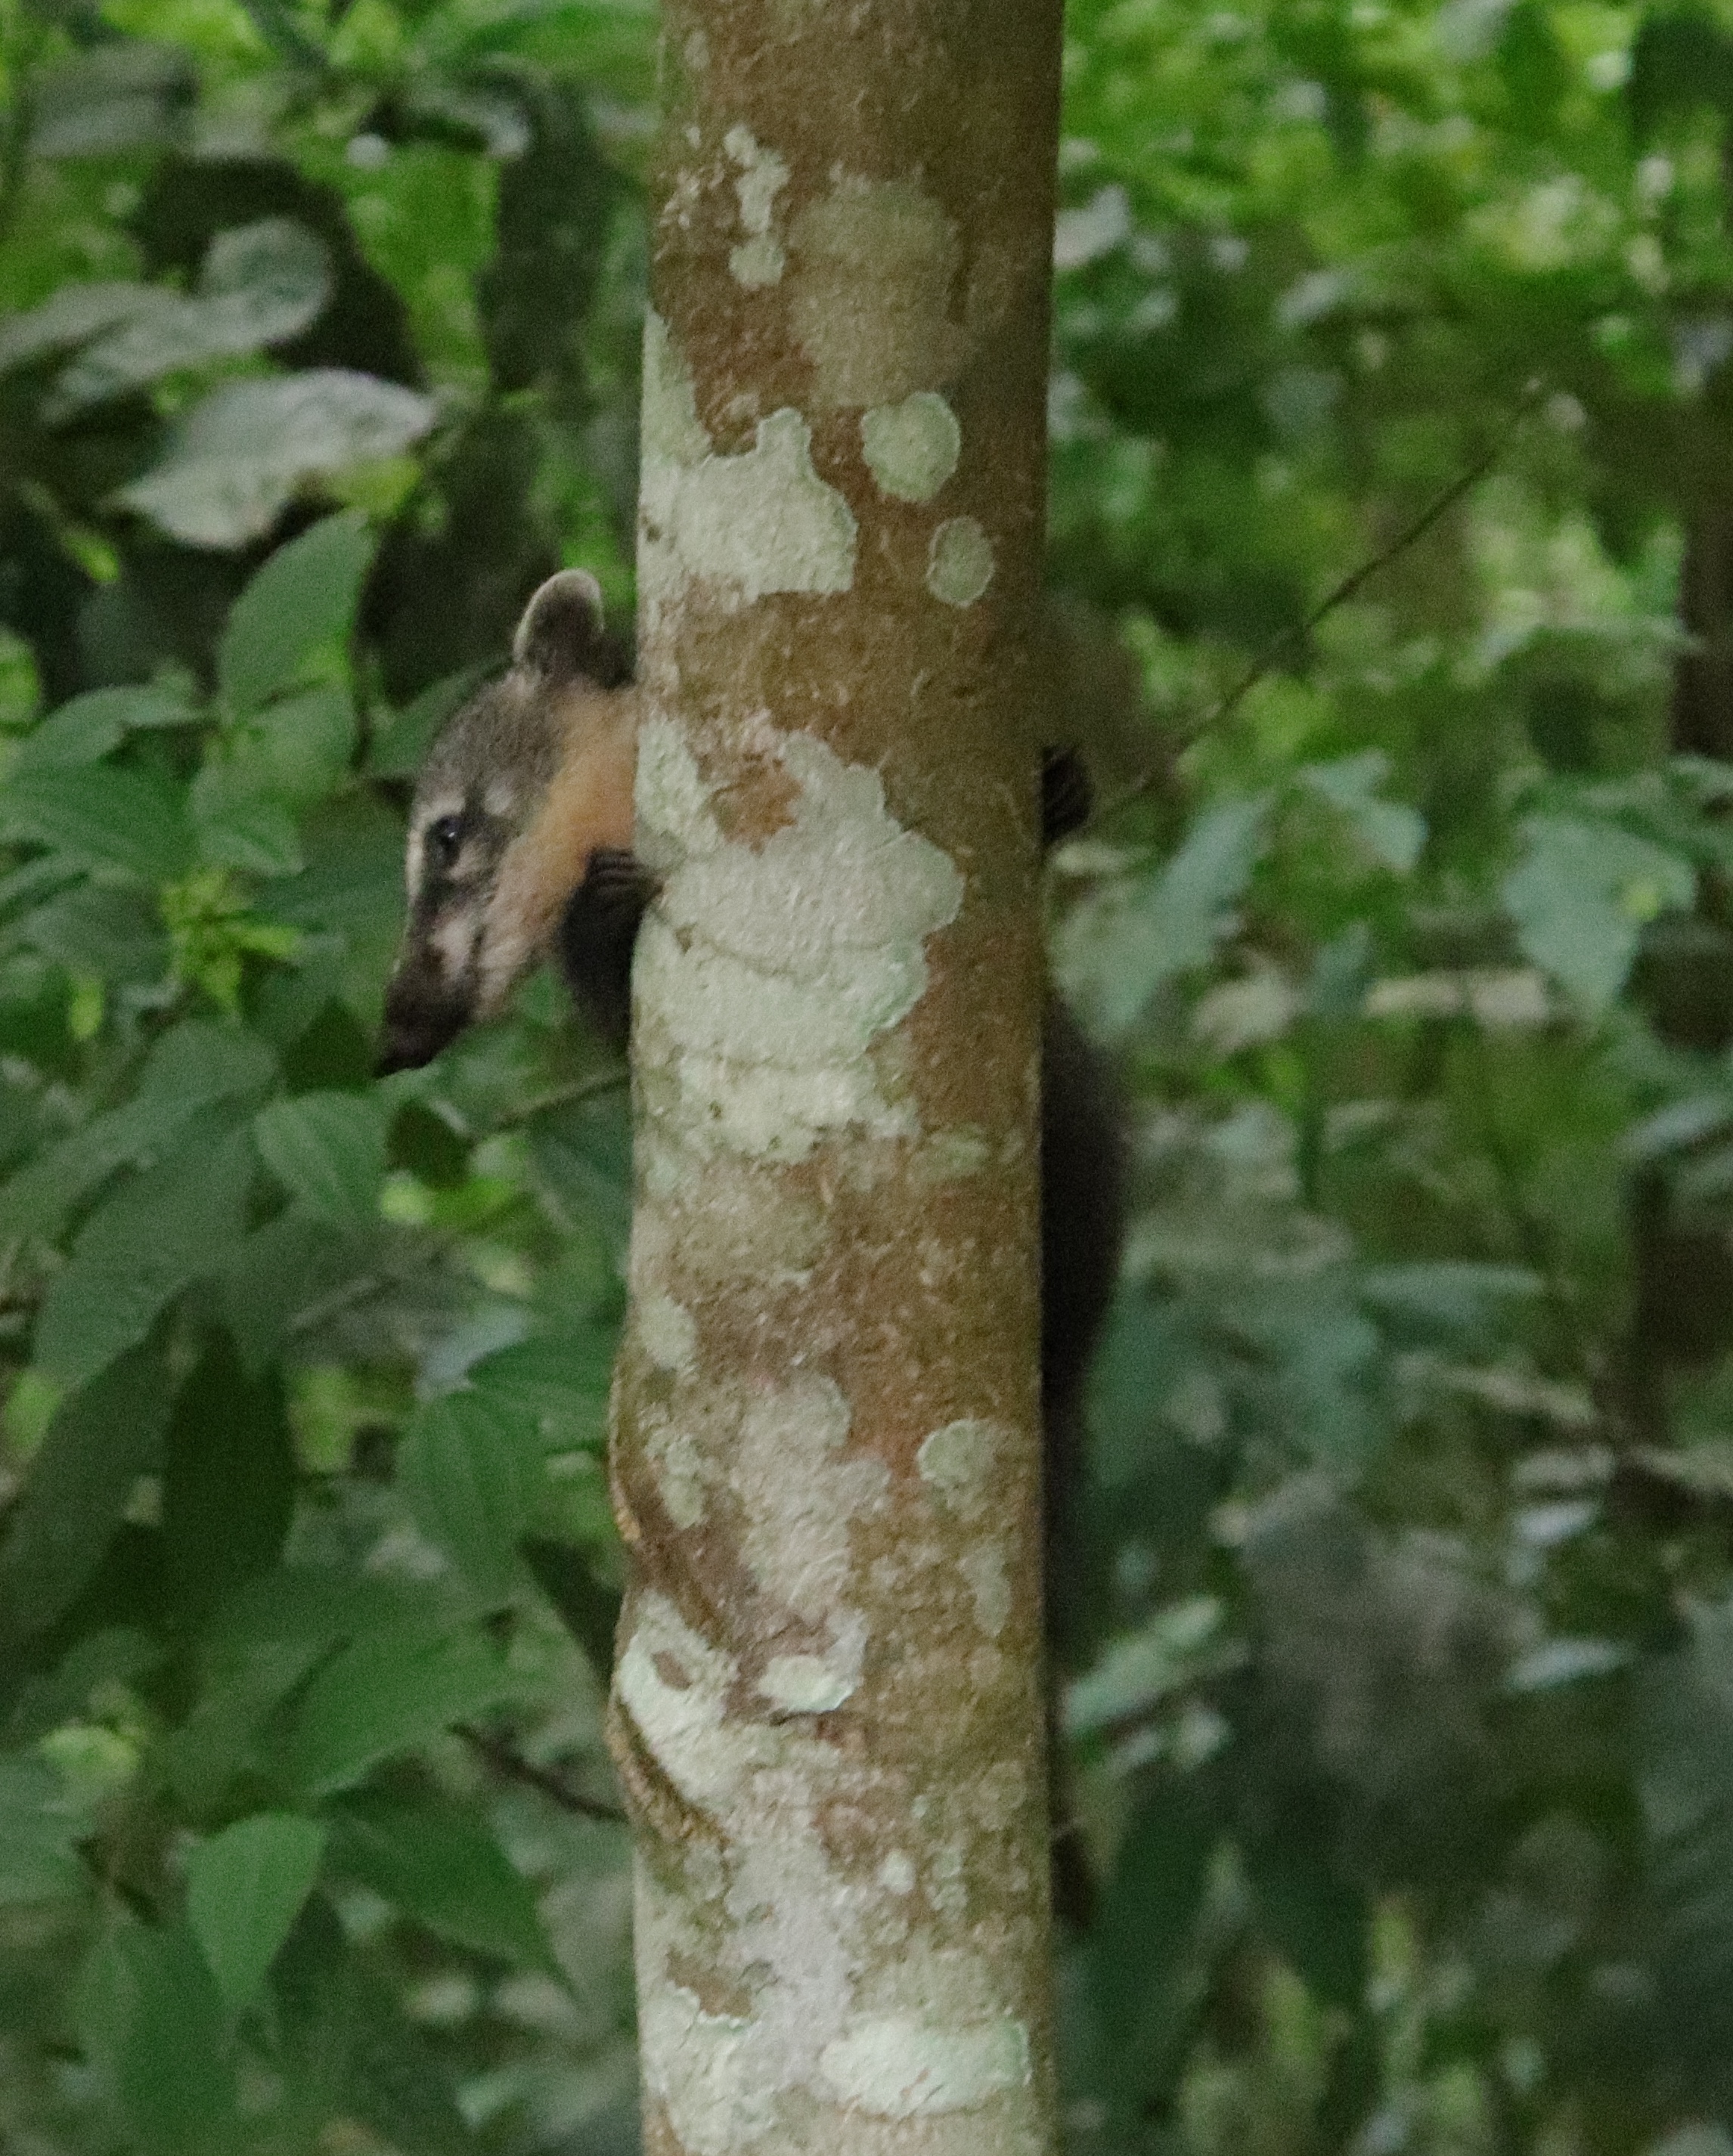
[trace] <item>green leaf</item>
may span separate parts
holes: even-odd
[[[1635,1685],[1638,1781],[1646,1830],[1648,1867],[1658,1931],[1654,1973],[1681,2044],[1700,2059],[1724,2061],[1733,2042],[1733,1604],[1688,1604],[1689,1640],[1682,1651],[1648,1660]]]
[[[54,352],[74,347],[157,308],[164,296],[157,287],[116,280],[62,285],[37,307],[10,315],[0,326],[0,373],[26,365]]]
[[[517,1965],[558,1974],[529,1883],[514,1869],[483,1822],[467,1810],[430,1789],[410,1799],[365,1790],[343,1799],[333,1810],[334,1862],[414,1920],[471,1949]]]
[[[121,499],[189,547],[234,547],[263,535],[296,490],[306,482],[398,454],[429,430],[436,413],[431,400],[395,383],[340,368],[312,368],[280,378],[242,380],[216,389],[177,419],[162,457],[145,475],[121,490]]]
[[[8,772],[8,783],[20,773],[53,767],[75,767],[98,762],[117,747],[129,730],[170,728],[194,722],[199,715],[182,693],[168,687],[141,686],[93,690],[71,699],[48,715],[18,743]]]
[[[1424,818],[1410,807],[1378,798],[1378,791],[1389,774],[1389,758],[1376,748],[1331,762],[1301,767],[1298,780],[1345,816],[1368,851],[1394,874],[1406,875],[1414,869],[1426,842],[1427,828]]]
[[[1405,1341],[1442,1340],[1449,1343],[1484,1342],[1516,1306],[1535,1301],[1545,1286],[1539,1276],[1525,1267],[1443,1260],[1367,1267],[1360,1278],[1360,1298]]]
[[[604,1691],[609,1685],[622,1599],[618,1589],[597,1579],[581,1548],[552,1538],[532,1534],[522,1538],[520,1552],[536,1580],[576,1644],[584,1654]]]
[[[325,249],[315,234],[290,218],[275,218],[221,233],[213,242],[197,294],[187,296],[163,288],[152,288],[152,302],[92,341],[61,373],[43,408],[50,423],[62,420],[170,373],[254,352],[294,336],[316,317],[328,298],[330,281]]]
[[[1353,2015],[1360,2009],[1365,1992],[1372,1911],[1365,1889],[1341,1862],[1338,1822],[1301,1815],[1299,1804],[1288,1801],[1274,1830],[1249,1838],[1242,1851],[1265,1933],[1317,1999]]]
[[[162,1310],[185,1286],[216,1271],[244,1232],[245,1205],[255,1173],[251,1150],[242,1131],[224,1130],[221,1111],[159,1165],[137,1176],[98,1207],[75,1240],[69,1263],[53,1279],[44,1301],[35,1337],[35,1358],[44,1372],[69,1385],[90,1378],[147,1333]]]
[[[162,1557],[171,1599],[183,1618],[200,1616],[251,1577],[268,1570],[278,1557],[294,1510],[295,1460],[279,1371],[249,1379],[226,1332],[218,1331],[179,1393],[164,1446],[162,1502]]]
[[[1633,46],[1627,94],[1634,136],[1639,143],[1648,141],[1669,120],[1707,105],[1725,116],[1733,113],[1733,43],[1710,9],[1688,4],[1654,7],[1642,19]]]
[[[292,1719],[287,1738],[286,1766],[295,1787],[313,1796],[347,1788],[360,1779],[378,1762],[427,1743],[452,1726],[504,1703],[521,1689],[498,1653],[481,1635],[466,1630],[430,1640],[418,1632],[358,1639],[335,1656],[315,1676]]]
[[[376,1095],[332,1091],[307,1093],[270,1103],[255,1117],[253,1129],[260,1155],[285,1191],[311,1216],[339,1226],[365,1226],[377,1222],[378,1195],[385,1166],[388,1111]]]
[[[56,1768],[38,1753],[0,1756],[0,1907],[64,1898],[84,1892],[91,1879],[76,1853],[76,1844],[91,1830],[91,1807],[70,1797]]]
[[[291,810],[270,790],[269,773],[258,770],[249,761],[214,753],[196,776],[188,793],[188,807],[198,835],[200,855],[206,862],[263,877],[296,875],[304,863],[297,825]]]
[[[1235,923],[1234,908],[1268,846],[1272,797],[1261,795],[1216,804],[1201,815],[1159,875],[1099,916],[1093,908],[1080,908],[1066,921],[1060,941],[1062,970],[1067,982],[1088,999],[1103,1029],[1110,1035],[1124,1032],[1138,1019],[1160,986],[1206,963]]]
[[[218,649],[218,678],[223,693],[235,714],[252,712],[285,689],[306,680],[311,670],[341,658],[373,551],[373,539],[361,514],[349,511],[326,518],[272,554],[237,598]]]
[[[504,1598],[517,1578],[517,1542],[537,1517],[544,1472],[543,1444],[533,1421],[480,1393],[458,1392],[423,1404],[415,1413],[399,1460],[399,1479],[419,1525],[484,1597]]]
[[[1595,1016],[1604,1011],[1623,988],[1645,922],[1664,911],[1686,909],[1694,902],[1696,879],[1689,862],[1617,827],[1550,815],[1533,817],[1523,825],[1526,857],[1504,882],[1503,897],[1525,956],[1556,978]]]
[[[76,1599],[96,1570],[140,1476],[155,1469],[172,1395],[162,1347],[153,1342],[115,1361],[97,1378],[62,1402],[36,1455],[0,1548],[0,1633],[16,1638],[51,1627]]]
[[[188,2156],[234,2126],[234,2081],[222,2005],[213,1977],[187,1924],[157,1928],[124,1918],[116,1919],[88,1956],[79,1981],[75,2014],[80,2038],[105,2094],[139,2147],[155,2156]]]
[[[30,151],[45,159],[109,157],[116,152],[174,141],[197,96],[198,76],[191,54],[176,46],[128,37],[95,44],[45,73],[33,85]]]
[[[9,774],[0,794],[0,824],[11,834],[41,843],[94,866],[121,870],[147,883],[162,883],[183,870],[190,858],[189,835],[179,794],[164,781],[146,773],[95,764],[80,767],[50,765]]]
[[[265,1044],[238,1026],[189,1019],[160,1036],[145,1062],[134,1097],[27,1163],[0,1192],[0,1233],[52,1238],[59,1234],[67,1214],[90,1190],[121,1165],[141,1163],[160,1151],[194,1116],[219,1102],[264,1091],[275,1077],[275,1059]]]
[[[1101,2071],[1123,2103],[1140,2107],[1165,2090],[1177,2068],[1185,2027],[1191,1947],[1218,1832],[1206,1792],[1195,1777],[1165,1780],[1144,1799],[1124,1840],[1087,1950],[1088,1981],[1106,2048]]]
[[[232,2014],[252,2004],[312,1887],[323,1855],[327,1830],[312,1820],[292,1814],[264,1813],[240,1820],[194,1849],[187,1860],[188,1918],[226,2008]]]
[[[565,1337],[533,1338],[489,1354],[469,1367],[469,1394],[504,1414],[527,1420],[539,1430],[545,1448],[553,1451],[605,1445],[612,1369],[618,1345],[617,1327],[593,1323],[573,1327]]]
[[[316,1893],[301,1915],[272,1974],[274,2020],[281,2041],[280,2063],[297,2111],[317,2121],[332,2116],[357,2120],[391,2146],[421,2156],[470,2156],[476,2144],[455,2102],[442,2061],[404,2018],[391,1991],[363,1964],[350,1948],[328,1900]]]

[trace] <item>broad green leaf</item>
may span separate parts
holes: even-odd
[[[354,710],[346,690],[333,685],[316,685],[278,698],[236,730],[239,769],[282,799],[305,807],[321,798],[342,781],[351,761],[355,732]]]
[[[272,1102],[256,1115],[252,1129],[260,1155],[285,1191],[311,1216],[339,1226],[365,1226],[378,1220],[378,1199],[385,1166],[387,1110],[377,1096],[332,1091],[307,1093]]]
[[[280,2044],[280,2063],[297,2109],[316,2120],[332,2115],[358,2121],[391,2148],[424,2156],[470,2156],[477,2146],[455,2100],[440,2056],[405,2019],[391,1990],[350,1948],[336,1914],[324,1895],[315,1893],[303,1911],[271,1973],[271,1999]]]
[[[1616,826],[1548,815],[1531,818],[1524,827],[1526,857],[1504,882],[1503,896],[1525,955],[1573,993],[1592,1016],[1603,1012],[1624,986],[1644,923],[1663,912],[1691,906],[1697,882],[1689,862]]]
[[[317,1877],[327,1836],[324,1826],[296,1814],[264,1813],[240,1820],[195,1848],[187,1860],[188,1918],[225,2006],[232,2014],[252,2004]]]
[[[69,700],[47,716],[19,742],[8,767],[8,782],[24,773],[52,767],[75,767],[97,762],[110,753],[131,729],[162,729],[192,723],[199,716],[183,693],[170,687],[145,686],[95,690]]]
[[[613,1363],[618,1344],[617,1328],[594,1323],[572,1327],[568,1336],[530,1339],[487,1355],[471,1365],[468,1373],[470,1394],[502,1413],[527,1419],[538,1430],[549,1451],[604,1444]]]
[[[540,1193],[563,1227],[593,1219],[623,1247],[630,1227],[631,1204],[631,1139],[628,1106],[624,1087],[617,1096],[604,1096],[547,1110],[532,1119],[527,1131]]]
[[[1079,908],[1066,922],[1061,934],[1062,968],[1067,982],[1087,999],[1103,1029],[1110,1035],[1124,1032],[1139,1016],[1159,987],[1206,963],[1235,923],[1234,910],[1268,844],[1272,799],[1262,795],[1222,803],[1205,811],[1160,875],[1110,908]]]
[[[1067,1686],[1063,1704],[1064,1727],[1073,1735],[1093,1735],[1148,1712],[1155,1704],[1181,1686],[1232,1666],[1239,1653],[1221,1635],[1225,1613],[1218,1597],[1200,1594],[1163,1608],[1137,1630],[1113,1640],[1094,1668]]]
[[[36,1752],[0,1754],[0,1907],[64,1898],[82,1893],[92,1880],[76,1852],[76,1844],[91,1830],[91,1807],[71,1797],[54,1765]]]
[[[531,1534],[522,1538],[521,1548],[524,1561],[568,1631],[585,1656],[604,1691],[610,1682],[622,1598],[618,1589],[597,1578],[581,1548],[547,1537]]]
[[[223,1315],[248,1367],[260,1370],[275,1358],[309,1314],[353,1291],[357,1300],[365,1300],[368,1282],[378,1288],[382,1247],[378,1235],[357,1232],[291,1208],[249,1234],[224,1260],[219,1281]]]
[[[121,498],[174,537],[193,547],[236,547],[262,535],[301,484],[399,454],[428,432],[436,414],[431,400],[399,385],[343,369],[313,368],[279,378],[239,381],[216,389],[177,420],[162,458],[143,476],[124,489]]]
[[[0,1633],[16,1637],[49,1628],[75,1600],[99,1564],[140,1476],[155,1469],[172,1394],[162,1344],[152,1342],[116,1360],[99,1377],[61,1402],[33,1461],[0,1547]]]
[[[145,1062],[133,1098],[27,1163],[0,1192],[0,1232],[52,1238],[59,1234],[68,1210],[118,1167],[142,1163],[170,1142],[186,1122],[214,1103],[263,1092],[275,1075],[275,1060],[267,1045],[239,1026],[190,1019],[162,1034]]]
[[[326,251],[316,235],[290,218],[275,218],[223,232],[213,241],[196,294],[187,295],[153,287],[154,303],[92,341],[60,374],[45,405],[45,415],[55,423],[172,372],[249,353],[291,337],[311,323],[323,308],[330,290]]]
[[[289,807],[270,788],[268,773],[257,769],[250,761],[224,754],[213,754],[194,778],[187,798],[202,858],[211,864],[263,876],[293,875],[301,869],[303,859],[296,819]]]
[[[1694,1602],[1687,1605],[1688,1639],[1679,1651],[1647,1659],[1636,1680],[1638,1783],[1646,1831],[1648,1866],[1658,1928],[1653,1973],[1668,2010],[1678,2017],[1677,2041],[1700,2059],[1724,2061],[1733,2041],[1733,1605]]]
[[[289,1527],[295,1503],[295,1459],[279,1371],[249,1379],[226,1332],[211,1335],[205,1353],[179,1391],[162,1450],[162,1525],[165,1582],[177,1613],[195,1619],[275,1562]]]
[[[81,878],[76,886],[28,913],[15,925],[17,942],[75,972],[98,977],[111,989],[128,983],[152,984],[161,980],[168,959],[168,940],[157,908],[141,903],[136,889]]]
[[[116,1919],[94,1947],[80,1976],[76,2006],[78,2035],[105,2092],[135,2144],[152,2156],[188,2156],[203,2147],[219,2147],[234,2128],[234,2080],[220,1996],[188,1926],[153,1927],[123,1917]]]
[[[1365,1887],[1343,1857],[1341,1824],[1315,1803],[1306,1810],[1289,1795],[1273,1830],[1247,1837],[1242,1853],[1256,1899],[1259,1926],[1318,1999],[1354,2015],[1364,2003],[1373,1910]]]
[[[182,871],[189,859],[188,833],[180,798],[166,783],[145,773],[94,764],[80,767],[51,765],[9,774],[0,793],[0,821],[7,830],[95,866],[122,870],[147,882],[159,883]]]
[[[1410,874],[1419,859],[1427,835],[1425,819],[1411,807],[1378,798],[1389,772],[1389,759],[1381,751],[1371,750],[1332,762],[1301,767],[1299,779],[1345,817],[1369,852],[1396,875]]]
[[[366,1790],[345,1798],[332,1809],[334,1863],[418,1922],[475,1951],[518,1965],[558,1972],[531,1887],[512,1866],[483,1820],[432,1789],[409,1799]]]
[[[126,37],[94,44],[45,72],[33,85],[29,146],[35,157],[52,160],[111,156],[118,151],[166,146],[176,140],[197,97],[198,79],[192,57],[175,45]]]
[[[1492,1331],[1512,1312],[1542,1294],[1545,1283],[1525,1267],[1447,1261],[1367,1267],[1360,1278],[1360,1298],[1401,1337],[1451,1340],[1477,1339]]]
[[[248,584],[233,607],[217,653],[219,683],[233,711],[247,714],[339,656],[351,629],[361,588],[374,547],[365,519],[352,511],[327,518],[274,552]]]
[[[1120,1846],[1087,1951],[1088,1984],[1107,2049],[1099,2068],[1123,2104],[1139,2109],[1165,2091],[1177,2067],[1186,2030],[1190,1951],[1219,1830],[1205,1790],[1195,1777],[1165,1780],[1144,1798]]]
[[[69,1261],[53,1280],[44,1299],[35,1337],[36,1362],[64,1384],[82,1383],[145,1336],[165,1306],[187,1286],[218,1270],[244,1232],[245,1205],[255,1170],[244,1132],[225,1128],[217,1110],[203,1127],[160,1163],[129,1181],[97,1208],[76,1239]]]
[[[352,1786],[378,1762],[427,1743],[453,1725],[501,1705],[522,1689],[496,1650],[476,1632],[465,1630],[435,1638],[392,1633],[357,1640],[321,1667],[298,1705],[286,1736],[285,1765],[294,1786],[313,1796]]]
[[[119,280],[62,285],[37,307],[11,314],[0,326],[0,373],[54,353],[81,345],[90,339],[159,309],[169,295],[150,285]]]
[[[416,1411],[399,1457],[399,1478],[422,1532],[448,1554],[480,1594],[490,1597],[507,1596],[517,1576],[517,1543],[536,1517],[543,1476],[543,1444],[532,1419],[481,1393],[460,1391],[426,1403]]]

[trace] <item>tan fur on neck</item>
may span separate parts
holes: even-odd
[[[519,974],[540,954],[552,937],[567,899],[583,880],[591,854],[600,849],[630,850],[638,700],[631,688],[606,693],[583,686],[569,694],[559,715],[565,743],[563,757],[530,824],[507,850],[489,908],[481,993],[481,1014],[496,1009]]]

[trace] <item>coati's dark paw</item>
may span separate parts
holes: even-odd
[[[562,968],[575,1003],[593,1027],[615,1045],[624,1046],[630,1027],[631,956],[638,929],[657,888],[657,878],[627,850],[599,848],[590,855],[584,878],[568,901],[561,923],[559,940]]]
[[[1041,777],[1042,845],[1048,848],[1082,828],[1088,820],[1093,808],[1093,786],[1084,762],[1074,749],[1048,747],[1042,750]]]

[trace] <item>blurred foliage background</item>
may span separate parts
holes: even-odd
[[[1067,1712],[1101,1897],[1062,1967],[1068,2138],[1077,2156],[1730,2155],[1733,2077],[1733,12],[1670,0],[1072,0],[1052,407],[1053,737],[1082,743],[1106,804],[1052,875],[1057,970],[1124,1070],[1135,1122],[1136,1225],[1096,1394],[1090,1547]],[[624,1081],[545,979],[427,1072],[372,1084],[369,1043],[397,918],[405,783],[432,728],[502,650],[522,598],[560,562],[588,565],[627,619],[653,16],[635,0],[0,0],[0,2147],[11,2153],[622,2151],[635,2145],[625,1844],[597,1730],[617,1565],[599,1455],[628,1199]]]

